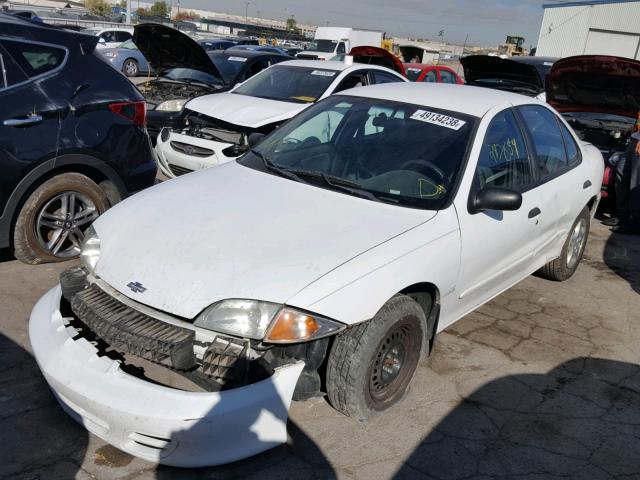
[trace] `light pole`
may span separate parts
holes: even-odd
[[[245,36],[248,29],[248,7],[250,4],[250,2],[246,1],[245,4]]]

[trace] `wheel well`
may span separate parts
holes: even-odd
[[[594,208],[596,207],[597,203],[597,196],[594,196],[588,201],[587,206],[592,214],[593,212],[594,214]]]
[[[434,284],[425,282],[409,286],[398,293],[408,296],[416,301],[424,311],[427,323],[426,327],[427,335],[425,339],[428,348],[426,351],[430,353],[433,347],[439,317],[440,307],[440,294],[438,289]]]

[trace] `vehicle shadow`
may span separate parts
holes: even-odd
[[[468,478],[574,478],[589,479],[614,478],[637,478],[640,473],[640,365],[610,360],[582,357],[563,363],[546,374],[523,374],[507,376],[485,384],[462,401],[419,445],[396,474],[394,478],[418,477],[457,479]]]
[[[209,432],[221,431],[225,434],[209,442],[205,447],[216,454],[231,455],[238,453],[247,454],[246,450],[248,446],[267,450],[254,456],[216,467],[206,467],[187,470],[180,468],[159,465],[156,470],[156,478],[162,480],[171,480],[194,474],[200,479],[246,478],[267,479],[297,478],[330,480],[338,477],[328,459],[314,441],[290,419],[287,421],[289,407],[279,395],[283,385],[275,385],[270,381],[264,381],[258,391],[250,392],[242,399],[221,395],[221,400],[202,418],[187,429],[176,432],[172,435],[170,443],[175,443],[183,447],[191,448],[194,455],[203,446],[193,436],[205,435]],[[273,421],[277,423],[282,422],[286,424],[289,440],[285,445],[273,438]],[[247,403],[241,415],[233,414],[240,402]],[[251,406],[257,396],[271,399]]]
[[[640,236],[636,235],[625,235],[613,233],[609,237],[606,242],[603,254],[604,262],[612,271],[629,283],[631,287],[636,293],[640,293]]]
[[[45,478],[74,478],[79,473],[87,448],[89,436],[86,430],[75,422],[61,409],[51,393],[32,355],[21,346],[0,333],[0,427],[2,442],[0,453],[0,478],[24,479]]]
[[[2,263],[15,260],[15,258],[12,253],[10,249],[6,248],[7,249],[0,249],[0,263]]]

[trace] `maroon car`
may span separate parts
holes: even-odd
[[[584,55],[564,58],[555,62],[548,75],[546,85],[546,97],[548,102],[561,113],[582,140],[592,143],[600,149],[606,162],[602,196],[605,198],[610,197],[614,187],[614,168],[619,158],[629,145],[631,135],[640,125],[640,61],[625,58],[609,56]]]

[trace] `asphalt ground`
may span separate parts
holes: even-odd
[[[66,479],[70,478],[167,479],[241,478],[278,479],[334,478],[355,479],[417,478],[424,479],[599,479],[640,477],[640,237],[614,235],[594,221],[585,257],[575,276],[565,283],[553,283],[532,276],[439,334],[431,359],[421,364],[405,399],[379,418],[363,423],[347,418],[332,409],[324,397],[292,405],[288,427],[290,439],[287,444],[244,461],[222,467],[193,470],[158,467],[117,450],[92,435],[63,412],[51,394],[33,359],[27,333],[29,314],[36,300],[57,282],[58,274],[74,262],[29,267],[14,260],[8,251],[0,251],[0,479]]]

